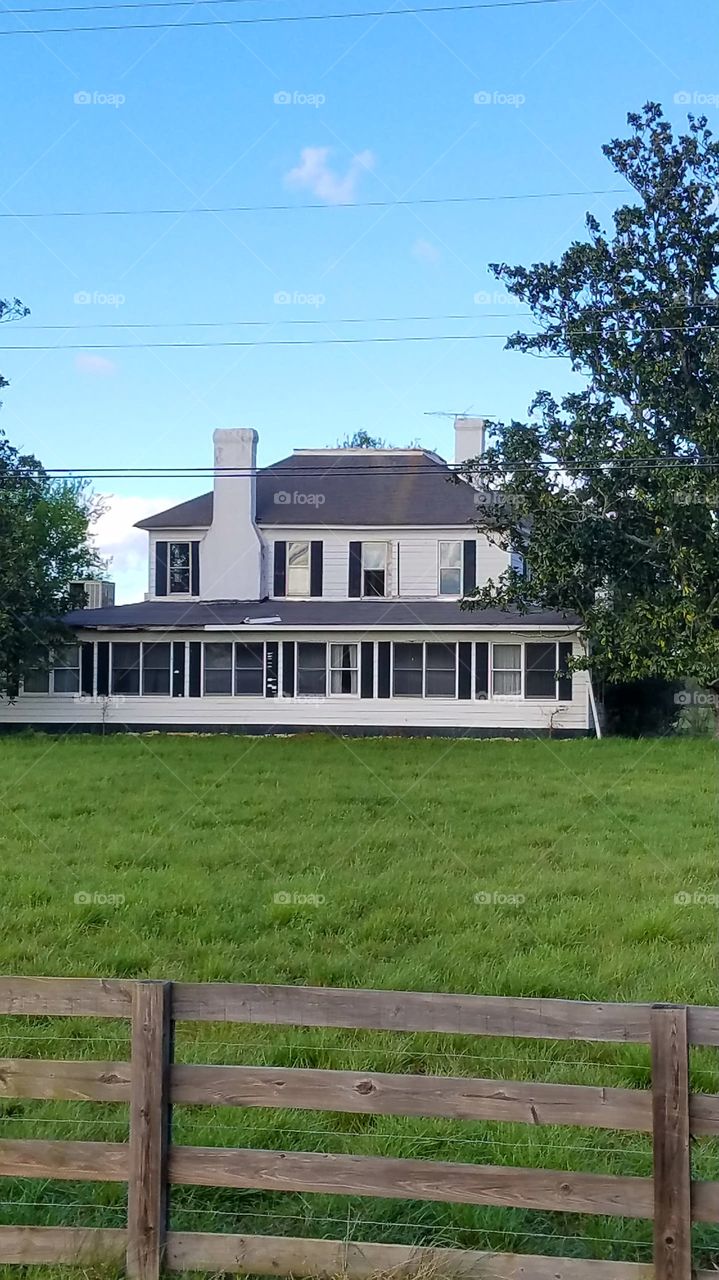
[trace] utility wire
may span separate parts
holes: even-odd
[[[20,212],[0,211],[0,219],[111,217],[159,216],[183,216],[191,214],[218,214],[264,212],[294,212],[299,211],[407,207],[434,205],[455,205],[512,201],[552,199],[593,195],[630,194],[631,189],[624,187],[615,188],[509,194],[471,195],[466,196],[347,202],[332,204],[317,202],[301,204],[281,204],[175,208],[118,209],[35,211]]]
[[[248,18],[210,19],[193,22],[170,22],[114,24],[57,28],[21,28],[11,31],[1,31],[0,36],[31,35],[109,31],[146,30],[180,30],[190,27],[203,27],[334,21],[359,18],[378,18],[428,13],[460,12],[496,9],[514,9],[523,7],[577,2],[575,0],[489,0],[489,2],[430,6],[418,8],[390,9],[323,14],[257,16]]]
[[[532,318],[533,312],[529,310],[508,312],[506,308],[503,312],[490,311],[479,313],[455,313],[436,315],[381,316],[319,318],[273,318],[265,320],[248,320],[165,322],[92,322],[76,324],[22,324],[22,332],[60,331],[65,333],[89,329],[129,331],[151,329],[218,328],[241,327],[275,327],[280,325],[303,326],[325,326],[376,323],[418,323],[460,321],[480,321],[497,318],[509,319]],[[592,311],[597,317],[639,313],[652,309],[647,303],[613,307],[586,307],[585,311]],[[716,311],[716,302],[707,302],[693,306],[703,306]],[[697,328],[695,324],[688,324],[686,328]],[[673,328],[677,326],[661,326],[661,328]]]
[[[376,465],[342,463],[333,465],[332,459],[337,454],[327,454],[327,461],[317,461],[308,466],[298,467],[275,465],[258,469],[223,467],[131,468],[37,468],[49,477],[83,479],[199,479],[222,475],[245,478],[268,475],[272,478],[287,477],[298,483],[310,478],[331,480],[346,475],[353,477],[365,475],[369,477],[437,475],[438,463],[416,465],[401,463]],[[627,459],[614,456],[583,464],[580,471],[589,473],[603,471],[607,468],[624,468],[650,472],[660,470],[718,470],[719,455],[699,458],[667,458]],[[549,459],[530,462],[500,462],[492,464],[492,470],[514,473],[552,470],[565,471],[570,464]],[[19,475],[26,476],[36,475],[38,470],[28,467],[19,467],[11,474],[0,475],[0,482],[10,482]],[[461,475],[460,464],[446,463],[440,469],[451,475]],[[480,462],[475,469],[479,474],[490,468]]]
[[[15,344],[0,347],[0,351],[60,351],[67,350],[87,352],[110,350],[118,351],[154,349],[191,349],[341,345],[415,343],[454,341],[503,340],[514,337],[515,333],[494,333],[490,334],[396,335],[364,337],[349,337],[252,340],[230,339],[215,341],[183,342],[113,343],[80,344],[76,343],[40,344]],[[684,325],[662,325],[639,329],[637,337],[652,333],[684,332],[694,333],[698,330],[713,330],[719,332],[719,320],[714,324],[703,323]],[[602,336],[602,330],[568,330],[568,336],[581,337]],[[523,334],[518,336],[528,339],[542,336],[541,331],[536,334]],[[556,358],[570,358],[560,355]]]

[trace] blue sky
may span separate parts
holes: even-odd
[[[520,417],[539,386],[561,391],[569,378],[563,365],[503,351],[503,340],[180,350],[149,348],[147,342],[248,341],[449,334],[502,335],[524,321],[486,269],[490,261],[528,262],[556,257],[581,230],[587,208],[606,221],[621,196],[584,194],[557,199],[388,208],[347,208],[347,202],[605,189],[621,185],[601,154],[601,143],[625,131],[626,112],[656,98],[678,125],[685,121],[687,96],[719,126],[718,9],[696,0],[573,0],[533,7],[339,21],[6,37],[0,101],[5,122],[0,212],[279,204],[323,206],[280,212],[0,220],[4,267],[0,293],[21,296],[33,315],[3,330],[4,345],[77,343],[79,350],[1,352],[0,368],[9,380],[0,421],[13,443],[37,453],[48,466],[199,466],[210,463],[212,429],[251,425],[260,432],[260,462],[267,463],[298,446],[327,445],[362,426],[398,445],[416,440],[451,456],[451,419],[423,416],[438,409]],[[404,0],[216,0],[183,7],[113,10],[3,18],[2,28],[198,20],[404,7]],[[124,599],[143,591],[142,542],[127,535],[134,518],[208,485],[157,479],[102,482],[114,497],[101,534]],[[452,316],[471,319],[342,324],[347,318]],[[250,320],[264,325],[185,329],[181,324]],[[139,343],[136,350],[90,350],[94,344]],[[6,8],[40,8],[29,0],[6,0]]]

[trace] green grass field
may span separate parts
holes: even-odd
[[[0,972],[274,982],[618,1000],[716,1001],[717,909],[703,899],[716,893],[716,755],[710,740],[528,742],[202,738],[161,736],[57,739],[38,735],[0,741],[0,849],[2,856]],[[408,1202],[181,1189],[173,1194],[173,1227],[326,1236],[636,1260],[648,1260],[651,1228],[647,1222]],[[419,1157],[644,1175],[651,1173],[650,1142],[641,1136],[594,1131],[319,1113],[176,1109],[177,1141]],[[648,1054],[640,1047],[190,1024],[178,1028],[177,1060],[356,1068],[648,1087]],[[0,1221],[78,1225],[122,1225],[124,1190],[111,1185],[12,1182],[3,1188]],[[126,1057],[126,1025],[83,1021],[3,1019],[1,1056]],[[3,1137],[126,1138],[126,1110],[80,1103],[0,1102]],[[694,1088],[719,1090],[719,1073],[709,1052],[693,1055]],[[719,1177],[715,1144],[702,1140],[693,1148],[697,1175]],[[696,1232],[704,1264],[716,1256],[719,1231]]]

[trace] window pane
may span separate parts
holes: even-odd
[[[508,645],[494,644],[492,648],[493,675],[492,686],[493,693],[498,696],[521,696],[521,664],[522,658],[521,645],[517,644]]]
[[[289,542],[287,550],[287,574],[286,591],[288,596],[309,596],[310,586],[310,561],[309,542]]]
[[[288,544],[287,557],[287,561],[288,567],[298,566],[309,567],[309,542],[291,542]]]
[[[422,696],[423,662],[423,644],[397,643],[393,646],[394,656],[394,668],[393,691],[396,696]]]
[[[142,687],[144,695],[167,695],[170,691],[170,643],[143,644],[143,676]]]
[[[387,545],[385,542],[364,542],[362,545],[362,562],[365,569],[383,569],[386,567]]]
[[[75,669],[66,669],[55,669],[54,676],[54,691],[57,693],[74,693],[79,692],[79,670]]]
[[[456,646],[436,643],[429,643],[426,647],[426,667],[425,692],[427,696],[439,696],[454,697],[456,689]]]
[[[372,569],[368,569],[364,571],[363,595],[368,596],[377,596],[384,597],[385,593],[385,573],[384,569],[380,570]]]
[[[262,643],[249,644],[237,643],[235,647],[235,693],[239,695],[262,695],[264,688],[264,647]]]
[[[134,695],[139,693],[140,681],[140,643],[112,642],[112,673],[111,690],[113,694],[128,695]]]
[[[45,693],[49,692],[49,672],[46,670],[35,670],[26,672],[24,679],[24,692],[29,693]]]
[[[461,545],[460,541],[440,541],[440,566],[443,568],[455,568],[459,569],[461,566]]]
[[[168,576],[170,593],[190,593],[190,542],[170,542],[168,549]]]
[[[547,698],[554,699],[556,695],[556,673],[557,663],[556,646],[553,642],[548,644],[526,644],[526,655],[525,698]]]
[[[232,694],[232,643],[207,643],[204,647],[204,693],[208,695]]]
[[[358,658],[358,645],[353,644],[331,644],[330,649],[331,674],[330,681],[330,689],[332,694],[356,694],[358,690],[358,672],[357,668]]]
[[[457,595],[461,594],[461,570],[458,568],[440,568],[440,595]]]
[[[326,695],[326,645],[319,643],[300,643],[297,647],[297,693],[308,695]]]

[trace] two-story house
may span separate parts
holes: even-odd
[[[78,642],[56,658],[54,669],[29,677],[15,702],[0,707],[0,724],[266,733],[323,729],[350,734],[468,735],[586,734],[590,723],[587,674],[567,670],[568,656],[579,649],[578,619],[540,611],[527,615],[460,609],[462,597],[503,570],[509,557],[475,529],[477,491],[436,454],[423,449],[301,449],[269,467],[256,470],[257,433],[249,429],[214,432],[214,490],[138,523],[149,534],[149,592],[139,603],[80,610],[68,616]],[[457,419],[455,463],[481,454],[484,424],[477,419]]]

